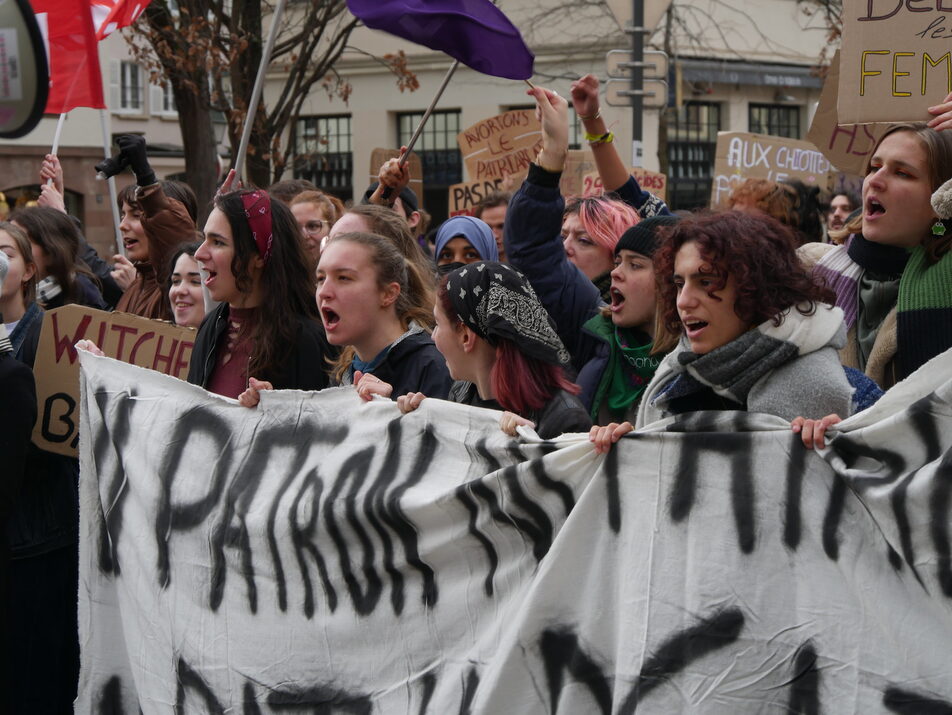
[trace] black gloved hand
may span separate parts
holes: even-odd
[[[155,184],[157,180],[155,173],[149,163],[147,156],[145,137],[138,135],[127,134],[118,136],[117,141],[121,154],[128,162],[136,176],[138,186],[143,187]]]

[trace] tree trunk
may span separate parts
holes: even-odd
[[[201,229],[211,209],[211,203],[217,188],[219,168],[217,145],[211,111],[207,107],[207,101],[200,96],[183,88],[175,87],[173,89],[185,153],[186,181],[196,193],[198,208],[198,228]]]

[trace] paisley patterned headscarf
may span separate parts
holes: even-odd
[[[522,352],[549,364],[563,366],[568,364],[570,356],[556,332],[554,323],[542,305],[528,281],[520,272],[508,265],[496,262],[475,262],[447,274],[447,292],[451,303],[460,319],[480,337],[494,346],[500,338],[515,342]]]

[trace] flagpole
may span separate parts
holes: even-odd
[[[114,224],[115,239],[118,252],[121,256],[126,256],[124,245],[119,227],[120,220],[115,177],[110,177],[107,181]],[[101,109],[100,114],[104,155],[105,158],[109,158],[111,154],[111,141],[107,124],[108,118],[107,113],[105,109]]]
[[[278,0],[274,8],[270,30],[263,52],[248,108],[238,151],[233,166],[236,171],[236,178],[241,179],[243,175],[243,167],[246,157],[252,128],[263,89],[266,74],[281,19],[283,15],[286,0]]]
[[[455,60],[448,70],[432,101],[424,114],[406,147],[406,152],[401,156],[400,163],[401,165],[406,163],[409,155],[422,132],[426,122],[431,115],[437,103],[441,97],[454,73],[460,64],[460,60]]]
[[[51,150],[51,155],[58,155],[58,151],[60,142],[61,135],[67,114],[65,112],[60,114],[54,134]],[[52,185],[54,180],[50,177],[47,181],[47,185]]]
[[[424,114],[406,146],[406,151],[399,157],[399,164],[402,166],[406,164],[414,146],[440,98],[448,85],[451,78],[460,64],[460,60],[455,60],[449,68],[444,78],[433,99]],[[385,187],[381,195],[384,200],[389,199],[392,193],[392,187]]]

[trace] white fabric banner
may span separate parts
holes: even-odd
[[[82,669],[76,712],[345,713],[762,713],[948,712],[952,705],[952,379],[952,358],[943,356],[894,389],[874,408],[844,423],[825,459],[805,449],[782,420],[762,415],[704,413],[651,426],[622,440],[607,456],[597,456],[582,437],[556,444],[518,442],[500,433],[497,413],[431,400],[406,417],[391,403],[361,403],[351,388],[266,394],[255,411],[155,372],[83,353],[80,626]]]

